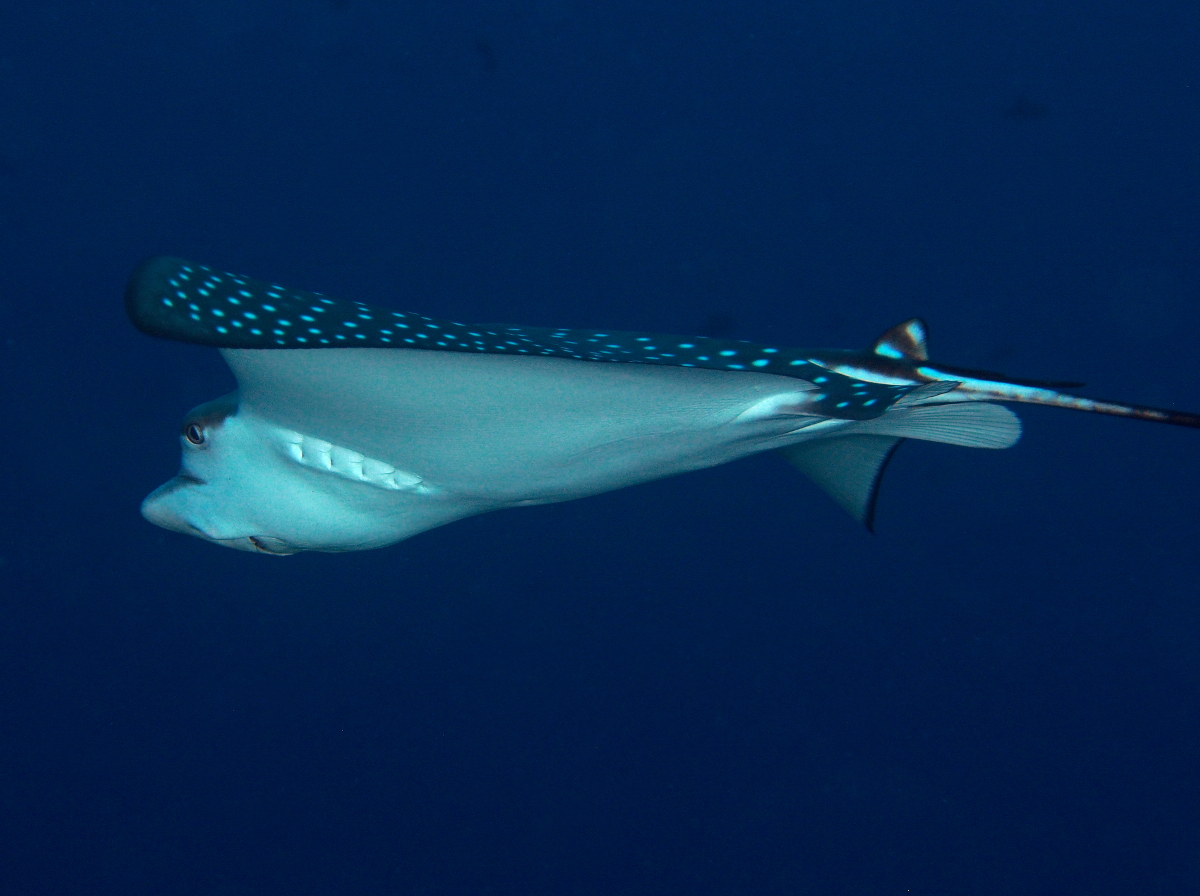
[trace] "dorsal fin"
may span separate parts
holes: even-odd
[[[919,318],[913,318],[896,325],[881,335],[871,347],[872,353],[883,357],[900,360],[905,359],[924,362],[928,360],[926,344],[927,329],[924,321]]]

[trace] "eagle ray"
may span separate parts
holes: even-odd
[[[137,268],[126,291],[126,310],[135,327],[153,336],[219,348],[238,381],[238,391],[192,410],[181,427],[182,471],[143,501],[143,516],[161,526],[242,550],[284,555],[304,550],[343,551],[382,547],[445,523],[491,510],[574,499],[775,450],[806,474],[857,519],[871,529],[882,473],[900,443],[909,438],[982,448],[1007,448],[1019,440],[1020,422],[1001,402],[1032,403],[1200,428],[1197,414],[1077,397],[1057,390],[1079,384],[1036,382],[965,368],[939,366],[928,361],[925,324],[916,318],[891,328],[867,350],[799,349],[734,340],[634,332],[468,325],[299,291],[173,258],[157,257]]]

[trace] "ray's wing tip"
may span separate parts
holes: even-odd
[[[179,260],[165,256],[153,256],[142,261],[132,272],[127,282],[124,295],[124,302],[127,315],[138,329],[155,335],[153,324],[155,316],[153,302],[155,293],[160,292],[164,281],[164,275],[168,266],[173,266]]]
[[[140,263],[131,274],[125,289],[124,302],[127,316],[137,329],[148,335],[180,341],[196,341],[182,337],[171,315],[164,313],[163,296],[170,287],[168,283],[172,275],[191,263],[183,259],[171,256],[152,256]]]
[[[127,283],[125,295],[127,303],[142,301],[151,293],[162,288],[171,275],[190,263],[178,257],[160,255],[148,257],[136,266],[132,272]]]

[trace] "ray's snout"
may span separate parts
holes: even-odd
[[[190,535],[205,535],[201,530],[187,522],[181,513],[182,505],[186,503],[186,490],[203,485],[203,481],[186,474],[180,474],[157,488],[144,499],[141,505],[141,513],[144,519],[153,524],[172,531]]]
[[[141,506],[141,514],[148,522],[174,532],[199,537],[217,544],[243,551],[283,556],[299,551],[281,539],[263,535],[251,536],[230,535],[205,526],[204,521],[198,518],[193,521],[188,518],[196,513],[198,491],[207,484],[197,477],[181,473],[157,489],[145,498]]]

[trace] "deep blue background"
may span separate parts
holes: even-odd
[[[573,503],[478,517],[360,556],[254,557],[155,529],[137,516],[141,497],[175,472],[180,415],[232,385],[216,352],[143,338],[122,317],[123,279],[144,255],[173,254],[294,286],[454,319],[682,332],[711,330],[771,343],[857,347],[912,314],[930,321],[935,359],[1029,376],[1087,379],[1091,395],[1199,410],[1200,258],[1200,11],[1193,2],[676,1],[44,0],[0,11],[0,762],[0,863],[8,891],[35,894],[1105,894],[1194,892],[1200,877],[1200,626],[1196,431],[1029,408],[1025,440],[1006,453],[909,443],[891,467],[873,538],[773,456]]]

